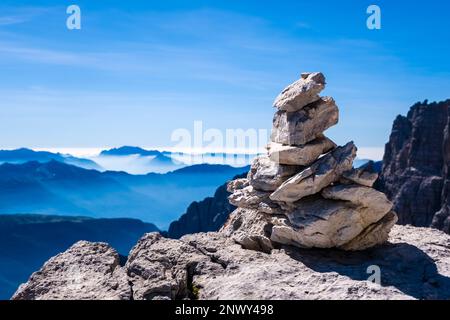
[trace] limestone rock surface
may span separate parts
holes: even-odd
[[[371,161],[363,166],[357,169],[353,169],[344,173],[342,177],[344,182],[354,183],[371,188],[374,184],[378,178],[378,174],[373,167],[374,163]]]
[[[311,104],[296,112],[277,111],[273,120],[273,128],[271,137],[271,141],[277,143],[287,145],[302,146],[312,141],[317,138],[326,130],[337,123],[339,118],[339,111],[334,100],[329,97],[325,97]]]
[[[370,208],[355,205],[347,201],[335,201],[314,196],[303,200],[298,203],[293,211],[287,213],[287,218],[283,224],[274,225],[272,229],[271,240],[278,243],[297,246],[303,248],[345,248],[344,245],[356,238],[368,227],[382,219],[388,212],[375,212]],[[381,243],[373,243],[374,246]]]
[[[277,163],[288,165],[309,166],[314,162],[322,155],[337,147],[336,144],[329,139],[322,135],[311,142],[303,146],[294,146],[284,145],[272,142],[268,146],[268,155],[271,160]]]
[[[132,296],[132,292],[129,286],[125,270],[120,265],[120,261],[118,253],[108,245],[104,243],[92,243],[84,241],[80,241],[66,251],[48,260],[40,270],[32,274],[28,282],[20,286],[12,298],[14,300],[129,300]]]
[[[295,202],[307,196],[315,194],[321,191],[322,189],[339,180],[343,173],[351,169],[353,165],[353,161],[356,156],[356,146],[352,143],[348,143],[346,146],[337,148],[320,159],[314,164],[283,183],[270,197],[274,201],[291,202]]]
[[[295,174],[299,170],[299,166],[294,166],[282,165],[269,159],[269,156],[261,156],[256,158],[252,164],[250,171],[248,175],[248,179],[251,186],[258,190],[265,191],[273,191],[277,189],[282,183]]]
[[[320,99],[319,94],[325,87],[325,76],[321,73],[302,73],[301,79],[288,86],[276,99],[273,105],[280,110],[291,112],[298,111],[307,105]]]
[[[97,300],[114,297],[122,299],[175,298],[181,299],[187,294],[187,298],[205,300],[230,299],[255,300],[343,300],[450,299],[450,236],[437,230],[407,226],[394,226],[387,243],[364,251],[344,251],[337,249],[304,249],[288,246],[282,246],[272,250],[270,254],[246,249],[222,233],[203,233],[184,236],[181,240],[170,240],[154,235],[146,235],[132,252],[132,260],[121,273],[111,272],[111,260],[104,258],[104,250],[90,251],[89,255],[80,255],[72,248],[52,259],[51,268],[45,267],[40,276],[33,276],[15,295],[15,299],[45,299],[49,298],[70,299],[83,298]],[[120,284],[113,291],[105,290],[101,280],[106,274],[110,280]],[[368,281],[373,266],[379,267],[381,284]],[[72,265],[83,266],[85,276],[81,277],[79,271]],[[131,275],[133,282],[121,281],[127,274]],[[163,285],[161,275],[165,275],[167,284]],[[137,283],[139,289],[136,294],[132,289]],[[74,279],[78,281],[74,291]],[[26,287],[27,294],[21,294]],[[89,247],[97,244],[84,244]],[[124,294],[115,294],[123,290]],[[140,275],[135,274],[138,268]]]

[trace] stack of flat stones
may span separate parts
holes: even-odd
[[[221,231],[234,239],[245,248],[268,252],[280,245],[290,245],[302,248],[336,248],[349,251],[364,250],[387,241],[390,230],[397,221],[397,216],[392,210],[393,205],[384,194],[371,188],[378,177],[371,163],[358,169],[353,169],[353,162],[356,156],[357,149],[353,142],[340,147],[324,135],[324,131],[338,123],[339,117],[339,110],[333,98],[319,95],[325,87],[325,76],[321,73],[303,73],[300,79],[286,88],[277,98],[274,105],[277,110],[274,117],[271,140],[267,147],[268,153],[255,159],[247,178],[232,181],[228,185],[228,191],[232,193],[228,200],[237,207]]]

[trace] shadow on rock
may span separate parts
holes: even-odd
[[[405,294],[417,299],[450,299],[450,278],[439,274],[437,267],[433,259],[420,249],[412,245],[405,243],[398,243],[396,244],[388,244],[362,252],[350,252],[335,250],[299,250],[298,248],[284,247],[287,254],[292,258],[302,263],[316,272],[334,272],[348,277],[354,280],[363,281],[367,281],[373,272],[368,272],[369,266],[378,266],[381,271],[381,286],[393,286]]]

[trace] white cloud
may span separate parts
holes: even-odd
[[[37,7],[2,7],[1,9],[4,15],[0,16],[0,26],[6,26],[20,24],[33,20],[34,18],[52,10],[51,8]]]
[[[59,153],[67,155],[71,155],[77,157],[81,157],[92,158],[98,156],[99,153],[104,150],[105,150],[109,149],[105,147],[103,148],[55,148],[49,147],[51,148],[33,148],[33,150],[38,151],[46,151],[54,153]]]
[[[377,161],[379,161],[383,159],[384,152],[384,148],[380,147],[360,147],[362,148],[358,148],[358,158],[361,159],[367,159]]]
[[[16,24],[22,23],[28,20],[24,17],[16,16],[0,16],[0,26],[4,26]]]
[[[16,43],[0,42],[0,54],[8,55],[10,59],[18,59],[42,63],[46,63],[60,65],[70,65],[72,66],[89,65],[95,66],[100,61],[91,57],[74,53],[40,48],[30,47],[24,46]]]

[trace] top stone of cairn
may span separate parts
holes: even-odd
[[[281,111],[294,112],[302,109],[307,105],[319,100],[319,94],[325,87],[325,76],[319,72],[317,73],[301,73],[301,79],[286,87],[276,99],[274,103],[274,106]]]

